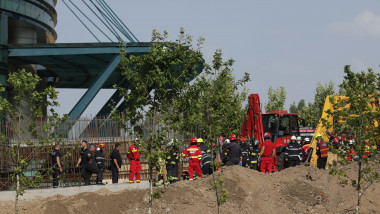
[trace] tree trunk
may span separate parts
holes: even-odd
[[[16,189],[15,204],[15,214],[18,214],[18,205],[19,197],[20,185],[19,180],[19,176],[17,173],[16,180]]]
[[[149,170],[149,175],[150,179],[149,177],[150,186],[149,199],[148,214],[151,214],[152,201],[153,189],[153,182],[152,184],[153,173],[152,173],[153,171],[151,167]]]
[[[356,214],[359,214],[360,205],[362,193],[362,190],[360,182],[361,182],[361,166],[362,164],[361,157],[358,163],[359,167],[358,171],[359,169],[358,174],[358,184],[357,188],[358,194],[358,200],[356,208]]]

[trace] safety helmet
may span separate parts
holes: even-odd
[[[230,142],[229,138],[228,140],[227,138],[225,141],[226,144],[229,144]]]
[[[298,135],[296,139],[298,140],[296,141],[301,141],[303,139],[299,136]]]
[[[243,137],[241,137],[240,141],[242,142],[246,142],[246,139]]]
[[[230,140],[231,141],[235,141],[236,140],[236,136],[233,134],[231,134],[230,137],[229,141]]]
[[[172,146],[174,141],[172,138],[168,143],[167,146]]]
[[[305,138],[304,141],[306,142],[310,142],[310,139],[309,138]]]
[[[191,143],[197,143],[197,138],[196,137],[192,137],[191,139]]]
[[[315,138],[321,137],[323,136],[319,133],[318,132],[315,136]]]
[[[218,139],[219,144],[220,143],[223,142],[224,139],[223,136],[220,136]]]
[[[254,147],[255,146],[259,145],[259,140],[257,139],[256,138],[253,142]]]
[[[198,138],[197,141],[199,143],[203,143],[204,142],[202,138]]]
[[[349,139],[349,145],[351,145],[351,146],[355,145],[355,141],[351,139],[350,141]]]
[[[265,138],[271,138],[272,137],[269,132],[265,132],[264,137]]]
[[[291,138],[291,140],[296,140],[296,136],[293,135]]]
[[[104,148],[105,146],[106,145],[102,142],[101,141],[98,145],[98,148]]]
[[[134,142],[136,143],[140,140],[138,138],[135,138]]]

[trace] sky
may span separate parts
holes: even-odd
[[[225,60],[231,58],[236,61],[233,67],[235,78],[241,78],[245,72],[251,74],[251,81],[246,85],[250,93],[259,93],[263,106],[267,101],[268,87],[278,88],[283,85],[287,93],[285,108],[289,108],[291,103],[304,99],[308,102],[313,101],[317,82],[324,84],[333,81],[337,87],[342,81],[344,74],[343,67],[350,64],[352,71],[357,72],[373,68],[375,72],[379,72],[380,32],[380,0],[340,0],[330,1],[278,0],[266,1],[252,0],[248,1],[214,0],[141,0],[137,1],[125,0],[107,0],[108,4],[141,42],[150,42],[152,30],[156,29],[161,32],[165,30],[169,32],[169,39],[175,40],[181,27],[185,28],[186,32],[195,38],[202,37],[206,39],[202,49],[205,57],[208,62],[217,48],[221,49]],[[58,22],[56,29],[58,36],[57,43],[71,43],[98,42],[75,17],[63,3],[59,0],[56,8],[58,15]],[[61,114],[68,113],[85,92],[85,90],[60,90],[59,100],[62,106],[56,110]],[[113,92],[109,90],[102,90],[82,115],[95,115]],[[84,5],[75,0],[81,7],[85,11]],[[101,41],[107,42],[106,37],[101,37]]]

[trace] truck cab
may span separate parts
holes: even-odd
[[[296,136],[300,136],[300,131],[299,118],[298,114],[293,113],[289,113],[286,111],[280,110],[282,111],[272,111],[268,113],[262,115],[263,129],[264,133],[269,132],[273,138],[270,140],[276,144],[277,167],[278,171],[283,169],[285,148],[290,141],[291,136],[295,135]]]

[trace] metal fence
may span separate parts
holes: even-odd
[[[58,131],[65,133],[65,137],[58,138],[62,144],[61,148],[62,160],[61,160],[64,172],[61,176],[61,186],[77,186],[84,185],[84,183],[80,169],[75,167],[80,155],[80,148],[79,143],[83,140],[88,141],[89,145],[96,145],[100,142],[104,142],[107,146],[103,149],[106,160],[106,171],[104,175],[104,179],[111,179],[111,173],[109,169],[110,159],[110,155],[116,143],[121,143],[121,148],[120,152],[123,162],[119,175],[119,179],[124,179],[128,182],[130,162],[127,158],[127,153],[130,143],[135,136],[128,134],[111,119],[107,118],[101,118],[89,119],[83,118],[73,121],[68,121],[60,127],[60,130],[52,132],[56,135]],[[14,137],[14,132],[7,122],[0,123],[0,129],[7,138],[7,143],[0,146],[0,191],[11,190],[17,185],[10,177],[14,174],[15,166],[15,161],[9,153],[9,150],[12,149],[19,154],[19,158],[24,158],[29,155],[31,159],[30,164],[24,172],[25,176],[33,176],[38,172],[46,176],[38,188],[48,188],[52,187],[52,176],[47,176],[52,167],[52,162],[50,154],[54,147],[53,145],[41,147],[22,145],[18,147],[13,147],[17,141]],[[149,180],[148,166],[142,157],[141,180]],[[45,121],[35,121],[38,127],[42,127]],[[95,181],[96,175],[94,175],[91,181]],[[37,142],[39,139],[28,139]]]

